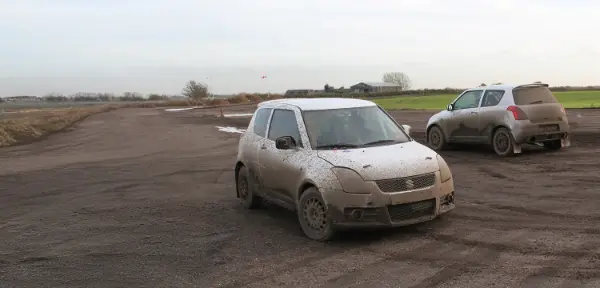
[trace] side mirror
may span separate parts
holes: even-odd
[[[445,108],[449,111],[452,111],[454,108],[453,104],[448,104],[447,108]]]
[[[283,150],[287,150],[292,149],[296,147],[296,144],[294,138],[290,136],[284,136],[277,138],[275,141],[275,145],[277,149]]]
[[[410,137],[411,127],[410,125],[401,125],[402,128]]]

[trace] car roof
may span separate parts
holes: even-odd
[[[295,106],[302,110],[322,110],[341,109],[348,108],[369,107],[376,106],[375,102],[360,99],[344,98],[287,98],[285,99],[281,99],[265,101],[258,104],[258,107],[275,107],[282,104]]]
[[[511,90],[518,87],[523,87],[527,86],[534,87],[539,86],[548,87],[548,84],[542,83],[530,83],[528,84],[522,84],[518,85],[506,84],[491,85],[487,86],[477,87],[469,89],[470,90],[478,90],[476,89],[482,90],[486,89],[491,90]]]

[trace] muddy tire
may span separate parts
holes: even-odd
[[[438,126],[434,126],[429,129],[427,136],[428,145],[434,150],[438,151],[443,150],[448,147],[443,133],[441,129]]]
[[[244,208],[249,209],[255,209],[260,207],[262,203],[262,199],[254,193],[253,185],[251,185],[251,180],[248,174],[246,167],[241,167],[238,172],[236,184],[236,189],[242,204]]]
[[[559,150],[563,147],[562,146],[561,140],[554,140],[552,141],[548,141],[543,143],[544,148],[551,150]]]
[[[297,213],[298,219],[301,227],[305,235],[310,239],[322,242],[329,241],[334,237],[335,233],[331,218],[328,212],[328,209],[320,193],[316,188],[312,187],[304,191],[304,192],[300,198]]]
[[[505,128],[498,128],[494,133],[492,139],[492,147],[495,153],[500,156],[505,157],[514,155],[514,140],[509,130]]]

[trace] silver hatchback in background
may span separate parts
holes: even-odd
[[[569,135],[569,125],[565,110],[549,89],[549,84],[536,83],[516,86],[510,85],[494,85],[469,89],[460,94],[446,109],[432,116],[427,123],[427,141],[430,147],[436,150],[440,150],[450,143],[480,143],[491,144],[497,155],[504,156],[521,153],[521,144],[530,144],[539,145],[554,150],[570,146]]]

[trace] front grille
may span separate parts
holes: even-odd
[[[435,173],[430,173],[402,178],[389,179],[381,180],[377,180],[376,183],[380,190],[387,193],[394,192],[399,192],[417,189],[429,187],[435,185]]]
[[[434,214],[435,208],[435,199],[426,200],[417,202],[403,204],[388,206],[388,212],[392,221],[404,221],[418,218]]]

